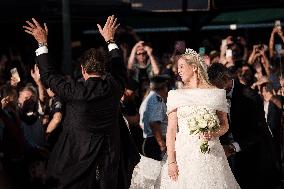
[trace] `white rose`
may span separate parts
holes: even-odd
[[[196,119],[190,119],[188,123],[191,129],[196,128],[197,128],[197,124],[195,120]]]
[[[207,121],[203,120],[199,120],[201,121],[198,121],[198,124],[199,128],[206,128],[207,126]]]
[[[206,120],[210,120],[211,117],[210,114],[206,114],[202,117]]]
[[[212,119],[217,120],[218,120],[218,118],[216,114],[212,114]]]
[[[206,112],[207,111],[202,108],[198,110],[198,113],[201,114],[205,114]]]
[[[216,125],[216,121],[215,120],[211,120],[209,121],[208,122],[208,128],[211,129]]]
[[[204,120],[202,115],[196,115],[195,117],[196,121],[199,121],[197,122]]]

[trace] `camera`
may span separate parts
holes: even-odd
[[[22,121],[29,125],[31,125],[37,121],[38,117],[38,104],[36,100],[29,98],[31,99],[28,99],[23,102],[23,106],[20,109],[20,116]]]
[[[276,20],[274,26],[274,27],[279,29],[280,31],[281,29],[281,21],[280,20]]]
[[[263,44],[258,44],[257,46],[257,50],[260,51],[264,48]]]

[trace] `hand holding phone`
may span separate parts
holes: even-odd
[[[12,78],[13,78],[16,83],[17,81],[17,83],[21,81],[19,74],[17,70],[17,68],[14,68],[10,70],[11,76],[12,74]]]
[[[279,30],[283,29],[282,28],[281,25],[281,21],[280,20],[276,20],[274,26],[276,28]]]
[[[227,49],[226,52],[225,56],[228,57],[232,57],[232,50],[231,49]]]
[[[275,50],[277,55],[279,56],[281,54],[282,48],[282,44],[278,43],[280,44],[275,44]]]
[[[199,50],[199,55],[204,56],[205,54],[205,47],[200,47]]]
[[[221,47],[222,45],[222,49],[223,48],[227,46],[227,39],[223,39],[222,42]]]

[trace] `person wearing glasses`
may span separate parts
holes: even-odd
[[[130,54],[127,67],[131,78],[132,78],[137,82],[138,82],[140,86],[139,89],[139,94],[142,99],[149,87],[150,79],[153,75],[158,75],[160,71],[160,68],[157,60],[153,54],[153,50],[148,44],[143,41],[138,41],[140,42],[136,43],[132,49],[131,54]]]

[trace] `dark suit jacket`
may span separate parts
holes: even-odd
[[[241,151],[236,154],[234,162],[234,173],[242,189],[243,188],[275,188],[279,181],[280,174],[279,170],[280,166],[276,155],[274,143],[271,135],[266,124],[264,113],[263,104],[261,99],[257,92],[248,87],[243,85],[236,81],[235,82],[231,101],[230,118],[231,116],[230,130],[232,133],[235,141],[239,143]]]
[[[267,123],[271,130],[277,144],[280,148],[280,146],[282,139],[281,133],[282,124],[281,126],[282,118],[282,109],[281,109],[274,104],[274,103],[270,101],[269,104],[268,108]],[[279,100],[281,100],[279,96],[275,97]]]
[[[100,180],[99,183],[101,189],[117,189],[117,183],[120,152],[119,111],[120,99],[123,93],[126,76],[126,70],[118,49],[115,49],[110,52],[110,72],[99,78],[90,78],[85,82],[65,81],[62,76],[56,75],[51,64],[48,62],[48,54],[42,54],[37,57],[39,64],[41,78],[46,85],[50,87],[53,92],[66,101],[66,112],[63,123],[63,130],[51,154],[48,166],[48,170],[51,182],[56,188],[61,188],[76,189],[80,188],[89,189],[98,188],[96,178]]]
[[[134,141],[132,137],[124,119],[123,118],[122,113],[120,116],[120,122],[121,148],[121,152],[119,169],[118,188],[121,189],[129,189],[131,182],[132,174],[135,167],[139,162],[141,157]]]

